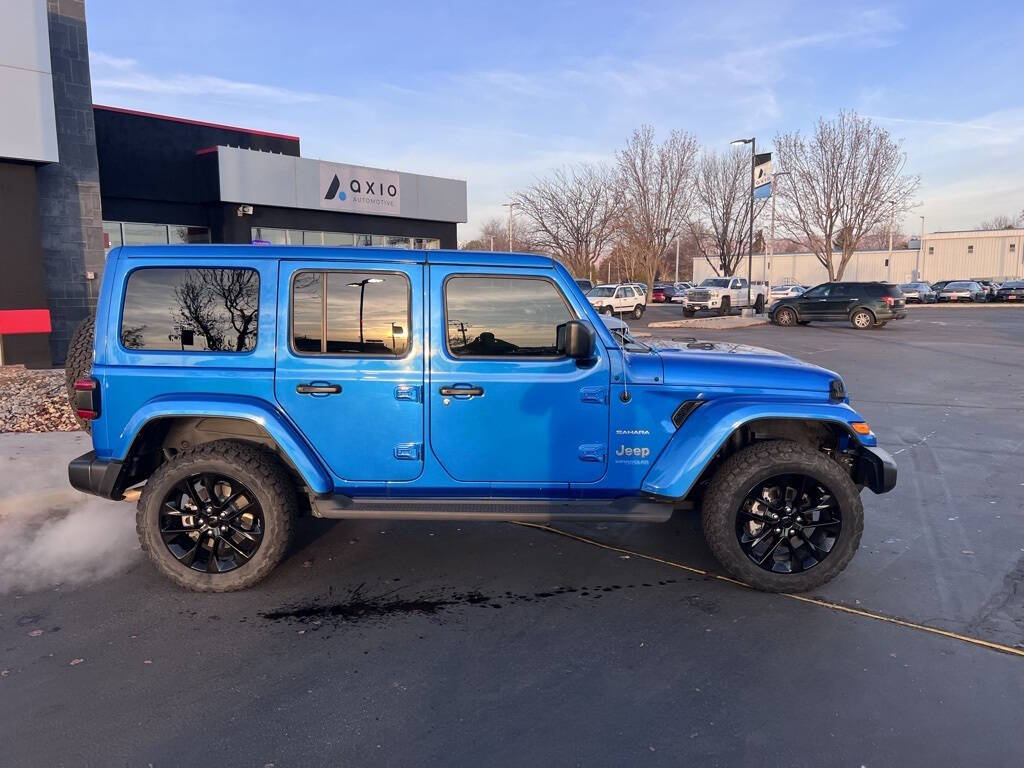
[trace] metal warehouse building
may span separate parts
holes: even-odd
[[[417,249],[457,248],[456,224],[467,220],[467,195],[464,181],[300,157],[299,137],[92,104],[84,4],[79,0],[5,2],[0,20],[0,83],[5,109],[0,125],[0,261],[0,360],[34,366],[62,365],[73,329],[94,305],[107,252],[120,244],[175,243],[282,243],[312,245],[359,245]]]
[[[1024,279],[1024,230],[978,230],[974,231],[937,232],[924,235],[921,248],[894,250],[890,256],[888,250],[869,250],[856,252],[844,272],[843,281],[885,281],[900,283],[921,279],[930,282],[949,279],[969,279],[986,278],[1000,281],[1011,278]],[[772,257],[755,253],[753,257],[753,279],[773,284],[792,282],[808,285],[815,285],[829,280],[827,270],[813,253],[777,253]],[[693,272],[695,282],[715,276],[715,272],[703,257],[694,257]],[[747,275],[747,261],[745,257],[736,271],[736,275]]]

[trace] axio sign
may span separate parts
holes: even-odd
[[[320,190],[319,195],[321,208],[346,212],[391,215],[401,215],[401,193],[398,173],[362,167],[321,162],[319,168]]]

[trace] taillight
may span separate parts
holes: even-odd
[[[95,378],[83,378],[75,381],[73,387],[75,394],[75,409],[77,417],[85,421],[93,420],[99,417],[100,411],[99,384]]]
[[[890,296],[884,296],[882,297],[886,304],[890,306],[894,306],[894,298]]]

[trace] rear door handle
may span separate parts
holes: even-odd
[[[485,393],[482,387],[470,386],[464,387],[447,386],[439,388],[442,396],[481,396]]]
[[[338,394],[342,392],[342,385],[334,384],[327,384],[312,383],[308,384],[300,384],[295,387],[298,394],[319,394],[323,395],[330,394]]]

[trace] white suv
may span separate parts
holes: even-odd
[[[632,284],[606,284],[596,286],[586,293],[587,298],[593,307],[599,312],[606,315],[619,314],[629,314],[638,319],[642,316],[646,306],[646,296],[639,286]]]

